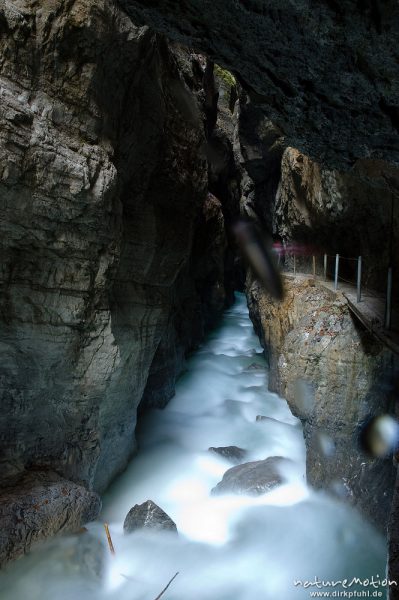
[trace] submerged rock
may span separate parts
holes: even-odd
[[[245,458],[247,451],[239,447],[235,446],[228,446],[226,447],[210,447],[208,450],[219,455],[236,464]]]
[[[33,543],[60,532],[73,532],[78,530],[83,524],[96,518],[101,510],[101,501],[99,496],[83,487],[60,477],[56,473],[46,472],[33,472],[15,480],[3,489],[0,501],[0,564],[4,564],[9,561],[20,556],[28,551]]]
[[[265,367],[264,366],[259,364],[260,363],[251,363],[246,369],[246,371],[265,371]]]
[[[140,505],[136,505],[131,508],[126,517],[124,523],[124,533],[130,533],[139,529],[147,529],[171,531],[177,533],[177,529],[176,525],[173,521],[160,507],[150,500],[148,500]]]
[[[78,535],[67,535],[47,540],[44,544],[28,557],[28,561],[24,562],[28,569],[33,569],[40,561],[46,561],[46,573],[50,576],[55,576],[61,563],[64,574],[71,578],[81,578],[93,580],[97,580],[101,578],[105,567],[106,559],[109,554],[109,550],[105,545],[106,541],[101,541],[94,535],[86,530]]]
[[[263,415],[257,415],[256,418],[256,422],[263,422],[276,423],[280,425],[282,424],[282,422],[272,417],[268,417]]]
[[[250,462],[235,466],[228,470],[224,475],[222,481],[218,483],[216,487],[212,489],[212,494],[217,495],[225,493],[231,493],[253,495],[255,496],[265,494],[284,482],[284,477],[281,473],[281,468],[291,463],[291,460],[281,457],[270,457],[264,460]]]

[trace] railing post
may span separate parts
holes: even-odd
[[[386,308],[385,315],[385,328],[390,330],[391,324],[392,302],[392,267],[389,267],[388,271],[387,284]]]
[[[296,256],[294,253],[293,258],[293,264],[294,272],[294,276],[296,276]]]
[[[336,254],[335,267],[334,287],[334,290],[337,291],[338,287],[338,281],[339,263],[339,254]]]
[[[324,254],[324,281],[327,281],[327,254]]]
[[[361,287],[362,267],[362,257],[360,256],[358,257],[357,272],[357,302],[358,304],[361,300]]]
[[[314,255],[313,255],[312,259],[313,265],[313,277],[315,280],[316,276],[316,259]]]

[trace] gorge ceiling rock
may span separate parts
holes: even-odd
[[[140,505],[136,505],[131,508],[126,517],[124,523],[124,533],[130,533],[139,529],[145,529],[171,531],[177,533],[176,525],[170,517],[157,505],[152,500],[148,500]]]
[[[335,2],[328,0],[280,0],[222,0],[218,2],[193,0],[177,3],[173,0],[118,0],[135,24],[145,24],[190,47],[198,49],[237,75],[253,100],[258,102],[268,117],[280,128],[289,144],[330,167],[347,167],[362,157],[382,158],[399,163],[399,79],[396,74],[399,57],[399,4],[394,0],[385,2],[346,0]]]

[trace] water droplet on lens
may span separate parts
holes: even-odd
[[[339,498],[343,500],[349,500],[352,496],[352,492],[348,484],[343,480],[334,480],[329,486],[332,493]]]
[[[398,448],[399,442],[399,422],[390,415],[381,415],[372,418],[368,421],[362,430],[360,436],[360,442],[362,447],[367,453],[379,458],[385,457],[392,453]]]
[[[300,417],[305,417],[309,416],[313,410],[315,403],[315,392],[313,384],[311,382],[301,379],[297,379],[294,383],[294,393],[297,407]]]
[[[317,442],[320,450],[326,457],[331,458],[335,453],[336,447],[333,439],[328,435],[324,432],[317,432]]]

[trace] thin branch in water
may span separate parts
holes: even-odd
[[[179,572],[177,572],[172,578],[166,586],[162,591],[155,599],[155,600],[159,600],[167,590],[176,577],[178,576]]]
[[[107,523],[104,523],[104,527],[107,537],[109,548],[112,555],[115,555],[115,551],[112,540],[111,535],[109,529],[109,527]]]

